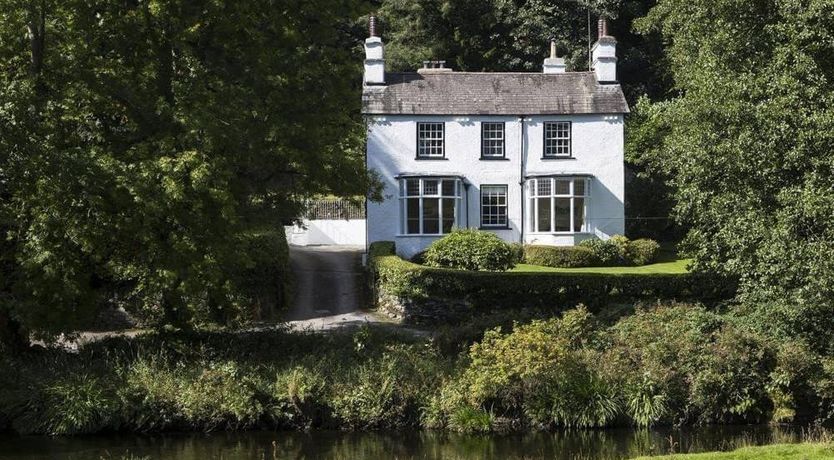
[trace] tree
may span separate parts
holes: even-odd
[[[834,13],[834,2],[825,0],[749,1],[727,0],[661,0],[639,24],[642,30],[659,32],[663,35],[678,97],[662,105],[662,122],[653,126],[665,130],[657,148],[644,150],[640,159],[671,179],[678,216],[692,228],[686,240],[697,258],[698,268],[740,277],[742,284],[741,300],[761,316],[763,326],[780,335],[804,337],[819,350],[834,350],[831,330],[834,313],[834,186],[832,146],[834,142],[834,25],[828,20]]]
[[[386,64],[394,71],[412,71],[421,66],[422,61],[444,59],[455,69],[466,71],[541,71],[542,62],[549,51],[549,39],[556,38],[558,53],[566,57],[571,70],[588,70],[589,41],[596,41],[596,21],[599,14],[611,18],[610,30],[618,40],[619,74],[629,101],[634,102],[640,95],[647,94],[653,98],[662,97],[669,88],[659,35],[653,34],[642,35],[634,32],[631,26],[634,19],[645,15],[654,4],[654,0],[586,0],[566,2],[547,0],[436,0],[416,2],[403,0],[383,0],[377,12],[384,24],[383,36],[386,42]]]
[[[253,299],[242,278],[263,255],[259,251],[286,247],[282,236],[270,231],[298,214],[297,197],[310,193],[357,194],[366,190],[357,86],[361,82],[359,49],[349,19],[367,12],[361,2],[330,0],[323,2],[252,0],[231,2],[170,0],[112,2],[77,0],[0,0],[0,228],[3,232],[0,291],[0,325],[19,325],[49,333],[71,330],[85,322],[104,301],[116,297],[127,299],[146,317],[160,324],[184,325],[235,320]]]

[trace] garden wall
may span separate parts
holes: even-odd
[[[409,323],[424,323],[443,322],[458,319],[474,314],[498,309],[537,308],[560,310],[571,308],[581,303],[593,309],[614,301],[673,299],[713,302],[732,297],[735,293],[736,283],[696,273],[671,274],[621,274],[534,272],[477,272],[427,267],[406,261],[396,255],[393,241],[372,243],[369,253],[370,278],[377,307],[385,313]]]

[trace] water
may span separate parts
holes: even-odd
[[[108,435],[58,437],[0,435],[0,459],[138,459],[143,458],[188,460],[221,459],[229,460],[248,459],[531,459],[584,459],[603,460],[626,459],[641,455],[720,450],[730,450],[738,446],[790,442],[798,442],[800,433],[797,429],[762,426],[723,426],[681,430],[667,429],[638,430],[628,429],[582,430],[510,435],[459,435],[422,431],[398,433],[352,433],[317,431],[307,433],[263,431],[202,434]]]

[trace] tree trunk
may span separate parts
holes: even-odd
[[[27,26],[30,44],[30,73],[32,77],[36,77],[40,75],[43,68],[45,40],[45,12],[46,6],[44,0],[40,2],[31,2],[30,4],[28,25]]]
[[[0,351],[5,351],[12,354],[18,354],[29,348],[29,337],[21,323],[13,318],[6,310],[0,310]]]

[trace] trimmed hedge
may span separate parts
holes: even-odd
[[[427,267],[408,262],[395,255],[393,242],[377,242],[370,246],[370,266],[378,299],[381,294],[392,296],[409,305],[442,301],[453,303],[464,302],[473,309],[542,308],[558,308],[571,307],[581,303],[592,307],[601,306],[615,299],[694,299],[704,301],[716,301],[728,298],[735,294],[736,282],[696,273],[673,274],[621,274],[538,272],[479,272]]]
[[[656,241],[649,239],[644,239],[630,240],[626,237],[621,235],[615,235],[607,240],[601,240],[597,238],[593,238],[580,242],[579,246],[585,248],[589,249],[593,252],[597,259],[596,264],[599,266],[646,265],[655,261],[660,250],[660,246]]]
[[[530,245],[524,247],[524,259],[526,263],[536,265],[560,268],[567,268],[590,267],[598,264],[598,260],[595,255],[594,251],[589,248],[578,246],[554,246]]]

